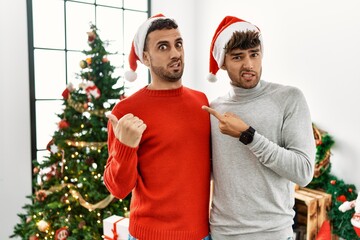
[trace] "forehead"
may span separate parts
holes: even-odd
[[[148,43],[150,46],[158,43],[159,42],[173,42],[178,40],[181,36],[180,31],[177,29],[164,29],[160,30],[156,30],[148,34],[148,40],[147,38]]]

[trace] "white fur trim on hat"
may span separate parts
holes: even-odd
[[[139,61],[143,64],[143,52],[147,33],[153,21],[160,19],[167,19],[164,15],[160,14],[157,14],[148,19],[141,25],[140,26],[137,31],[132,42],[132,44],[129,56],[129,65],[132,72],[132,73],[129,71],[125,72],[124,78],[129,81],[135,81],[137,77],[136,71],[137,67],[137,61]]]

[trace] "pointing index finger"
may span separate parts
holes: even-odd
[[[222,119],[222,114],[221,114],[215,110],[207,106],[202,106],[202,109],[206,111],[215,117],[219,120],[221,121]]]

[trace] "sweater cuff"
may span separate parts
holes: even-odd
[[[256,148],[257,143],[259,142],[262,137],[262,135],[261,135],[256,131],[255,131],[253,139],[253,140],[250,144],[246,145],[252,150],[255,148]]]
[[[127,161],[135,157],[133,156],[136,155],[138,148],[138,146],[134,148],[132,147],[130,147],[122,143],[117,139],[114,142],[111,153],[114,158],[118,161],[120,160]]]

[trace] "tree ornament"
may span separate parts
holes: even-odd
[[[103,64],[104,63],[110,62],[109,61],[107,57],[103,57],[102,60]]]
[[[91,65],[92,62],[92,58],[86,58],[86,63],[89,65]]]
[[[36,199],[41,202],[45,200],[47,196],[47,192],[44,190],[40,190],[36,192]]]
[[[93,31],[89,32],[87,32],[88,36],[88,43],[90,44],[94,43],[94,42],[96,38],[96,33]]]
[[[58,229],[55,234],[55,240],[66,240],[69,235],[69,232],[66,227],[61,227],[63,228]]]
[[[37,224],[38,228],[39,231],[44,232],[50,227],[49,223],[44,220],[40,220]]]
[[[39,173],[40,169],[38,167],[34,167],[33,170],[33,174],[35,175]]]
[[[88,65],[86,61],[85,60],[81,60],[79,64],[79,66],[83,69],[85,69]]]
[[[335,185],[336,184],[336,180],[331,180],[330,183],[331,185]]]
[[[352,193],[353,191],[352,187],[351,189],[350,187],[348,190],[349,193]]]
[[[60,121],[58,125],[59,127],[59,129],[65,129],[69,127],[71,125],[64,119]]]
[[[337,201],[342,202],[348,201],[347,200],[347,199],[345,195],[341,195],[337,197]]]
[[[74,88],[72,83],[69,83],[66,88],[63,92],[62,95],[64,99],[68,99],[68,98],[70,94],[70,93],[74,91]]]

